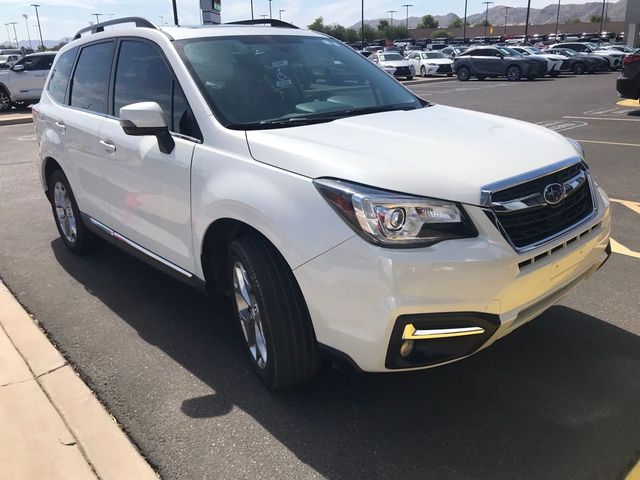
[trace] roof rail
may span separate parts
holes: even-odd
[[[143,18],[139,17],[126,17],[122,18],[116,19],[98,23],[82,29],[77,32],[73,39],[74,40],[81,38],[81,34],[89,31],[93,34],[103,32],[105,26],[129,23],[135,23],[135,27],[158,29],[156,26],[149,21]]]
[[[276,19],[254,19],[252,20],[246,20],[230,22],[224,23],[230,25],[269,25],[273,27],[299,29],[299,27],[289,23]]]

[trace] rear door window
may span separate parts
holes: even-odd
[[[70,100],[71,106],[99,113],[107,113],[107,91],[115,42],[104,42],[84,47],[81,51],[74,74],[71,87]]]

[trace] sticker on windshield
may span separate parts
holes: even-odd
[[[275,84],[278,88],[282,89],[291,87],[292,83],[291,79],[289,78],[288,65],[288,60],[282,60],[280,61],[275,61],[271,64],[275,70]]]

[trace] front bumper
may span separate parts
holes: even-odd
[[[294,272],[307,302],[318,342],[346,355],[362,370],[373,372],[430,367],[461,359],[489,345],[543,312],[596,270],[607,259],[611,221],[608,200],[602,191],[598,196],[598,216],[562,237],[526,254],[518,255],[502,236],[479,207],[465,207],[480,233],[477,238],[447,241],[422,249],[394,250],[373,246],[356,236],[297,268]],[[435,346],[426,355],[423,340],[416,340],[417,352],[422,356],[419,365],[398,355],[401,342],[398,337],[409,322],[419,331],[465,327],[464,317],[474,320],[468,326],[482,324],[484,333],[456,343],[447,340],[453,347],[441,350],[442,341],[433,340]]]

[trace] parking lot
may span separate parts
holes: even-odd
[[[558,305],[485,351],[456,364],[417,373],[388,375],[362,375],[326,366],[318,378],[290,392],[268,394],[250,369],[228,307],[220,300],[211,300],[107,245],[90,256],[76,257],[67,252],[59,238],[37,176],[35,136],[32,125],[0,126],[0,226],[0,277],[34,317],[164,478],[366,479],[375,478],[490,479],[621,479],[640,458],[640,305],[638,300],[640,289],[640,107],[618,105],[614,72],[520,83],[497,80],[428,83],[412,82],[406,85],[428,101],[511,117],[547,126],[582,142],[595,178],[612,199],[614,254],[601,270]],[[463,130],[459,132],[460,142],[466,142]]]

